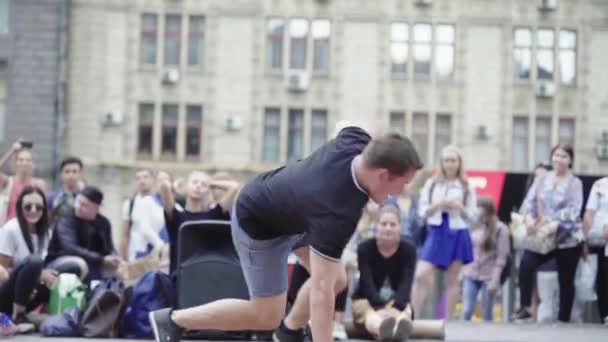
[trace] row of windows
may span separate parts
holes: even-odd
[[[425,112],[415,112],[411,113],[399,112],[391,112],[389,118],[389,129],[396,132],[411,138],[425,164],[429,165],[433,164],[433,162],[440,154],[441,149],[452,142],[452,115],[448,113],[442,113],[432,114]]]
[[[140,103],[139,108],[138,133],[137,153],[139,158],[147,159],[154,156],[155,146],[159,146],[161,156],[166,159],[175,159],[178,151],[178,146],[183,147],[186,158],[195,159],[199,159],[201,155],[202,131],[202,106],[198,105],[191,105],[181,106],[177,104],[164,104],[160,105],[160,121],[155,120],[157,105],[153,103]],[[183,131],[179,131],[183,126]],[[182,126],[180,123],[186,123]]]
[[[549,161],[552,146],[558,143],[565,143],[574,145],[575,127],[575,119],[571,118],[556,118],[539,116],[534,119],[524,116],[519,117],[517,116],[513,118],[513,130],[512,163],[511,167],[515,170],[526,171],[530,170],[530,159],[536,163]],[[554,141],[553,137],[557,138]],[[529,155],[532,151],[532,156]]]
[[[284,153],[287,160],[295,160],[303,158],[305,155],[315,150],[327,141],[328,133],[328,117],[327,110],[323,109],[312,109],[310,112],[300,108],[289,108],[286,112],[287,117],[284,121],[281,108],[270,107],[265,109],[264,116],[263,141],[262,154],[262,161],[276,163],[284,159],[282,155],[281,147],[283,140],[282,136],[285,136],[287,149]],[[308,146],[305,146],[305,133],[309,137],[308,142]],[[284,122],[286,123],[287,135],[282,135],[285,126]]]
[[[178,145],[182,145],[186,159],[200,159],[202,147],[202,106],[196,105],[180,106],[176,104],[160,104],[160,121],[155,119],[156,104],[142,102],[139,107],[138,142],[137,147],[138,157],[143,159],[152,158],[155,144],[158,144],[163,159],[176,159]],[[290,108],[284,111],[275,107],[267,107],[264,112],[263,138],[261,159],[265,162],[277,163],[282,161],[299,159],[312,152],[326,142],[328,137],[328,112],[324,109],[305,110],[300,108]],[[524,171],[530,169],[530,161],[540,162],[549,160],[551,146],[557,143],[568,143],[574,145],[575,127],[575,118],[555,118],[544,116],[533,118],[525,116],[515,116],[513,120],[513,139],[511,165],[512,169]],[[431,165],[439,155],[442,148],[452,142],[452,115],[448,113],[431,114],[426,112],[391,112],[389,116],[389,129],[396,132],[410,137],[427,164]],[[283,151],[280,146],[287,146]],[[3,85],[0,81],[0,92]]]
[[[438,79],[447,79],[452,76],[454,69],[455,47],[455,26],[448,24],[440,24],[418,23],[411,25],[405,22],[392,22],[390,36],[391,74],[395,77],[400,78],[412,73],[417,77],[429,77],[433,68]],[[301,18],[286,19],[278,17],[267,18],[266,28],[267,34],[266,67],[273,71],[281,71],[286,67],[284,60],[287,55],[289,69],[311,69],[317,73],[328,73],[330,65],[330,50],[331,22],[326,19],[316,19],[311,21]],[[514,73],[517,79],[530,79],[535,76],[538,80],[554,80],[556,59],[559,67],[559,76],[562,84],[571,85],[575,83],[576,75],[576,56],[577,34],[573,30],[533,29],[522,27],[514,29],[513,42]],[[187,66],[200,66],[203,62],[205,17],[197,15],[189,16],[183,21],[181,15],[169,14],[164,16],[163,65],[181,65],[180,56],[182,45],[182,31],[187,32]],[[159,15],[147,13],[142,15],[141,50],[141,63],[146,64],[157,64],[159,35]],[[533,62],[536,66],[536,74],[531,73]],[[312,56],[307,52],[312,44]]]
[[[402,22],[395,22],[391,24],[391,32],[390,36],[391,42],[391,72],[394,77],[405,77],[408,73],[408,61],[412,60],[413,55],[413,72],[416,77],[429,77],[431,70],[431,65],[434,64],[434,71],[438,79],[447,79],[452,76],[454,67],[455,44],[455,30],[454,25],[441,24],[433,25],[426,23],[418,23],[413,25],[410,33],[410,24]]]
[[[186,16],[187,20],[182,20],[182,15],[172,14],[168,14],[161,18],[163,19],[163,65],[177,66],[182,65],[180,60],[182,45],[182,32],[187,32],[187,65],[192,66],[201,66],[203,62],[204,50],[204,37],[205,17],[196,15]],[[159,33],[159,18],[158,14],[146,13],[142,15],[141,34],[141,47],[140,58],[142,64],[156,64],[158,59]]]
[[[569,30],[563,30],[543,29],[533,30],[529,28],[518,28],[514,30],[514,66],[515,78],[523,80],[527,80],[533,77],[531,70],[533,60],[536,65],[536,79],[553,81],[556,77],[555,73],[556,55],[560,82],[566,85],[571,85],[575,84],[576,78],[576,65],[577,35],[575,31]]]

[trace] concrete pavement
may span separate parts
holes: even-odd
[[[522,325],[508,324],[493,324],[453,322],[447,324],[446,329],[446,341],[461,342],[608,342],[608,327],[599,325],[564,325],[558,324],[548,325],[526,324]],[[54,341],[87,342],[108,342],[113,341],[134,342],[142,340],[128,340],[118,339],[114,340],[104,339],[92,339],[76,338],[72,339],[60,338],[55,339],[49,338],[43,338],[39,336],[19,336],[5,339],[5,341],[17,342]],[[421,342],[428,340],[412,340]]]

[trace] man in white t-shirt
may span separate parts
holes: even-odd
[[[123,206],[123,236],[120,250],[121,254],[126,260],[131,261],[147,255],[153,250],[157,250],[163,247],[166,243],[160,238],[160,233],[165,224],[163,208],[159,201],[155,196],[154,191],[154,175],[152,170],[146,169],[139,169],[135,174],[137,190],[137,194],[132,198],[126,201]]]

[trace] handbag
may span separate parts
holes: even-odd
[[[536,229],[530,229],[526,226],[527,233],[522,242],[522,248],[534,252],[541,254],[546,254],[558,247],[567,243],[569,244],[576,239],[576,232],[581,233],[580,224],[574,217],[563,217],[558,220],[545,219],[538,224],[540,226]],[[540,197],[540,189],[545,179],[544,177],[539,180],[539,183],[536,192],[537,217],[543,217],[543,206]],[[574,177],[570,177],[567,193],[569,194],[573,193]],[[558,204],[558,210],[567,206],[568,196]]]
[[[118,337],[120,323],[120,319],[125,301],[124,294],[124,284],[116,279],[107,279],[100,282],[92,291],[88,307],[84,312],[80,324],[80,332],[83,337],[92,337],[113,338]]]

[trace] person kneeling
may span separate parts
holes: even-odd
[[[360,244],[357,251],[360,276],[359,283],[353,297],[352,309],[355,326],[359,331],[363,329],[379,341],[407,341],[412,330],[413,312],[409,303],[416,261],[416,248],[408,242],[400,239],[400,213],[398,208],[391,204],[386,204],[380,208],[376,228],[375,237]]]

